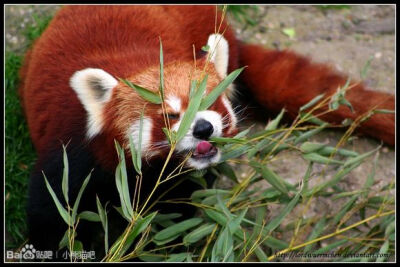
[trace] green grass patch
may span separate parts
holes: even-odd
[[[23,61],[23,56],[17,54],[12,52],[7,52],[5,56],[5,157],[5,225],[9,238],[6,243],[6,248],[14,248],[20,246],[26,239],[27,230],[26,219],[26,205],[29,174],[35,162],[36,156],[29,134],[28,127],[21,108],[18,93],[19,77],[18,73]],[[28,26],[24,32],[27,42],[26,47],[30,46],[36,38],[38,38],[47,26],[53,16],[41,16],[33,15],[34,23]]]
[[[18,81],[18,71],[21,65],[22,57],[12,53],[6,53],[5,71],[6,77],[5,82],[6,86],[5,95],[5,185],[5,223],[7,232],[10,234],[11,239],[7,246],[13,247],[18,245],[26,238],[26,219],[25,208],[27,193],[27,188],[29,173],[33,165],[35,158],[35,153],[30,138],[27,125],[21,108],[17,91]]]

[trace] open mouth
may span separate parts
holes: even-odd
[[[202,142],[198,143],[191,157],[194,159],[198,160],[203,159],[210,159],[214,157],[218,153],[218,149],[209,142],[207,141],[200,141]]]

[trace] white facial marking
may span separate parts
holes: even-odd
[[[231,133],[234,128],[235,128],[237,123],[237,119],[235,114],[233,110],[230,102],[224,94],[222,97],[222,101],[230,116],[231,120],[231,124],[228,130],[228,133]]]
[[[223,126],[222,123],[222,118],[220,114],[214,111],[205,110],[207,111],[201,111],[197,113],[188,131],[184,137],[177,143],[176,147],[176,151],[179,152],[191,151],[195,150],[197,146],[202,140],[198,139],[193,136],[193,130],[195,126],[197,121],[202,119],[206,120],[212,124],[213,128],[213,132],[211,136],[212,137],[216,136],[217,137],[222,135]],[[211,158],[205,159],[199,159],[189,158],[186,162],[186,166],[190,168],[203,169],[207,167],[211,164],[217,163],[221,156],[221,152],[218,150],[217,154]],[[179,121],[172,125],[171,124],[171,129],[177,131],[179,128],[181,121],[180,119]]]
[[[103,107],[111,98],[112,89],[119,83],[116,79],[108,73],[101,69],[88,68],[83,70],[75,72],[70,79],[70,85],[77,95],[83,106],[87,112],[87,137],[90,139],[101,132],[103,125]]]
[[[153,126],[152,120],[148,117],[144,116],[143,118],[141,148],[142,155],[144,156],[151,142],[151,138],[152,124]],[[128,130],[127,135],[127,147],[129,147],[129,135],[131,135],[136,150],[137,149],[138,149],[139,140],[140,126],[140,119],[137,119],[131,126]]]
[[[220,160],[221,156],[221,152],[219,149],[217,153],[210,161],[201,161],[190,158],[187,160],[186,165],[191,168],[194,168],[198,170],[203,169],[208,167],[212,164],[216,163]]]
[[[165,100],[170,107],[176,112],[179,113],[181,110],[181,99],[175,96],[170,96]]]
[[[211,137],[217,136],[217,137],[222,135],[222,119],[221,115],[214,111],[210,111],[206,110],[207,111],[202,111],[198,112],[189,129],[185,136],[177,143],[176,150],[180,152],[187,150],[193,150],[201,140],[194,137],[193,134],[193,130],[195,125],[198,120],[203,119],[209,121],[213,126],[214,130]],[[172,130],[178,131],[181,120],[172,125]]]

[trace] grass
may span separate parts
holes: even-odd
[[[25,207],[27,192],[27,188],[29,173],[33,165],[35,158],[35,153],[29,135],[26,122],[23,116],[17,93],[18,75],[18,70],[21,64],[22,57],[11,53],[6,53],[6,64],[5,71],[6,75],[5,106],[5,175],[5,219],[6,231],[10,234],[11,242],[7,243],[8,248],[17,246],[24,241],[26,234],[26,222]]]
[[[180,262],[203,261],[304,261],[317,259],[312,254],[338,253],[341,258],[324,258],[333,261],[382,261],[386,257],[374,258],[367,255],[394,254],[395,239],[393,182],[370,190],[377,182],[375,174],[379,153],[379,147],[362,155],[342,148],[351,134],[352,126],[335,147],[313,141],[313,135],[330,126],[310,115],[310,110],[322,105],[330,105],[331,109],[337,108],[334,104],[345,96],[338,95],[334,100],[320,96],[303,107],[298,118],[289,127],[281,124],[282,112],[264,128],[258,131],[245,130],[233,138],[219,138],[212,140],[224,151],[221,163],[207,171],[221,178],[226,178],[231,182],[223,187],[203,189],[195,192],[190,199],[169,201],[187,203],[200,207],[196,218],[179,222],[180,214],[158,214],[150,212],[129,201],[128,184],[124,177],[125,164],[121,148],[117,146],[120,155],[119,176],[116,180],[121,197],[121,213],[130,223],[117,240],[108,240],[107,233],[109,228],[106,213],[110,208],[98,201],[98,212],[73,214],[74,206],[60,209],[67,222],[72,222],[63,244],[74,249],[80,249],[79,241],[74,239],[74,224],[76,218],[97,221],[103,225],[105,236],[105,249],[109,252],[102,261],[123,261],[136,258],[146,261],[176,261]],[[25,208],[27,179],[35,157],[16,92],[18,81],[17,72],[23,58],[9,52],[6,56],[6,152],[6,228],[14,240],[7,247],[18,247],[26,238]],[[293,151],[299,159],[306,161],[309,166],[297,182],[288,182],[270,166],[285,151]],[[355,168],[373,157],[375,163],[362,187],[349,190],[342,183]],[[312,215],[309,212],[314,202],[326,200],[342,201],[343,205],[337,210]],[[206,175],[205,171],[190,173],[186,178],[195,177],[201,183]],[[286,258],[289,252],[309,254],[310,258]],[[175,176],[161,173],[160,182]],[[148,244],[156,244],[156,249],[148,249]],[[138,242],[134,248],[130,247],[133,241]],[[306,121],[313,121],[317,125],[309,125]],[[167,128],[166,134],[174,136]],[[141,168],[137,161],[135,168]],[[177,242],[179,236],[182,241]]]
[[[36,157],[33,146],[31,142],[27,125],[21,107],[17,90],[19,81],[18,73],[23,61],[23,56],[8,51],[5,56],[5,156],[5,226],[10,238],[6,244],[7,248],[13,248],[18,247],[25,241],[27,228],[26,221],[25,207],[27,197],[28,179],[30,171],[35,161]],[[27,48],[31,45],[35,39],[39,37],[48,24],[51,19],[50,16],[39,17],[34,15],[35,23],[28,26],[24,34],[28,41]]]

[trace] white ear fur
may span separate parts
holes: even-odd
[[[211,62],[214,63],[216,69],[219,75],[224,79],[227,75],[229,56],[229,48],[227,40],[220,34],[211,34],[208,39],[207,45],[209,46],[209,52],[211,56]]]
[[[103,125],[103,107],[111,98],[112,89],[119,83],[116,79],[108,73],[101,69],[89,68],[75,72],[70,79],[70,85],[76,93],[83,106],[87,112],[87,135],[89,139],[101,132]]]

